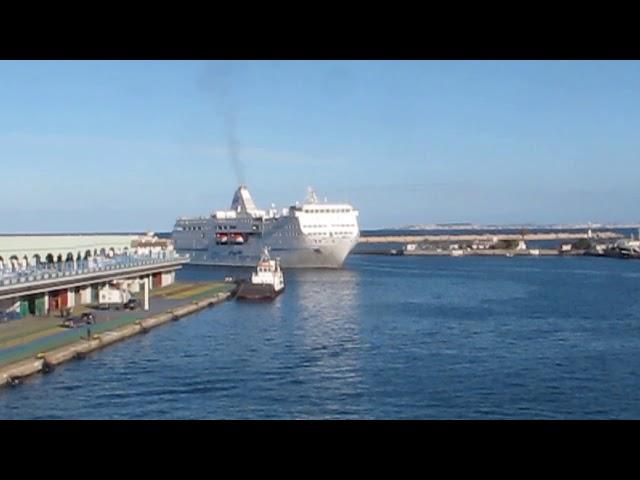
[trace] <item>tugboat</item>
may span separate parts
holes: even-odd
[[[270,258],[267,247],[265,247],[259,262],[258,261],[256,272],[252,273],[251,280],[241,283],[237,295],[237,299],[252,300],[271,300],[278,296],[284,289],[284,277],[280,265],[279,259],[273,260]]]

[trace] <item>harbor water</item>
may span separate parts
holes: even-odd
[[[285,271],[286,291],[271,303],[227,302],[59,367],[52,374],[31,376],[20,387],[0,389],[0,418],[73,419],[485,419],[545,419],[640,418],[640,261],[589,257],[400,257],[351,255],[343,269]],[[240,270],[191,266],[179,271],[178,280],[212,280]]]

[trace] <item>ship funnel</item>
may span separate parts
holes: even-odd
[[[242,185],[235,192],[231,206],[231,210],[237,211],[248,212],[253,212],[257,210],[257,208],[246,186]]]

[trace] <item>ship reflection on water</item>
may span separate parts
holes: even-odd
[[[360,275],[356,271],[345,269],[335,270],[301,270],[291,273],[287,278],[289,291],[282,296],[286,303],[287,314],[291,319],[297,338],[294,344],[298,350],[299,366],[290,371],[296,381],[307,384],[307,390],[315,392],[307,405],[301,404],[297,414],[302,417],[318,417],[317,410],[324,411],[323,418],[358,416],[362,414],[361,402],[364,389],[362,354],[366,346],[362,341],[360,310]]]

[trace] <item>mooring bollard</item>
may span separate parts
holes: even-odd
[[[46,360],[46,357],[45,360],[43,362],[41,371],[45,374],[47,374],[52,372],[55,370],[55,366],[50,362]]]

